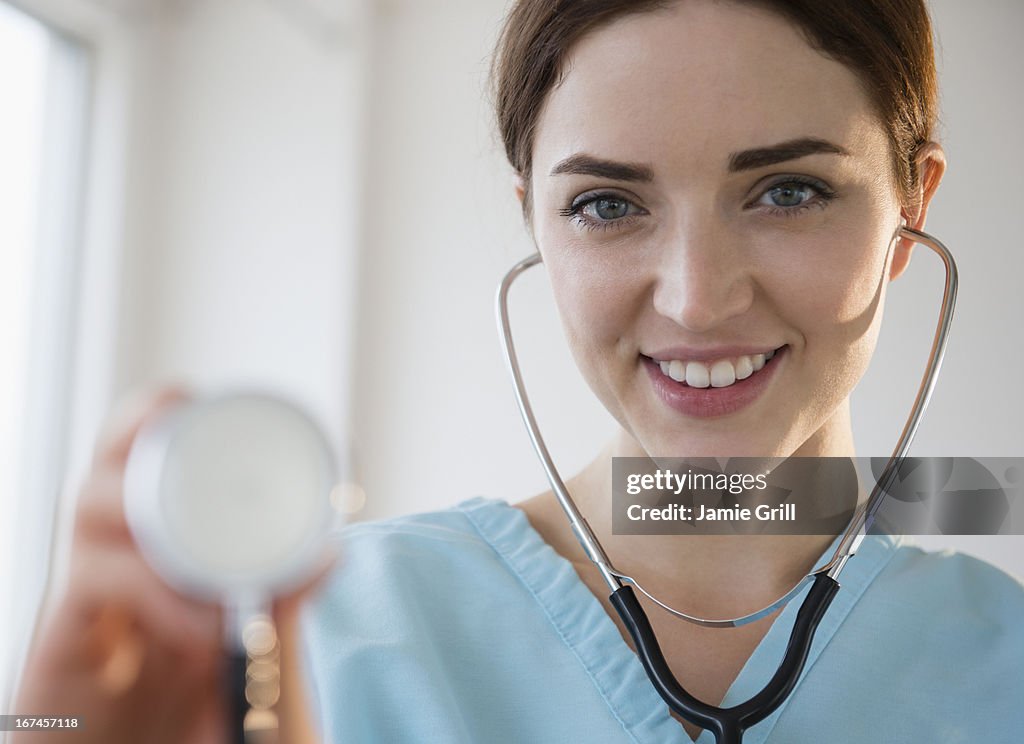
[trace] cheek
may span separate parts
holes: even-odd
[[[846,338],[855,338],[867,330],[878,311],[884,285],[882,281],[883,260],[865,260],[857,262],[835,261],[826,269],[804,277],[802,291],[795,292],[794,296],[802,298],[799,309],[805,325],[814,330],[830,329]]]
[[[630,315],[628,297],[622,282],[610,277],[598,268],[572,256],[561,255],[556,259],[544,258],[555,299],[566,335],[574,354],[586,357],[607,349],[609,344],[614,345],[623,335],[624,323]]]
[[[567,342],[578,367],[591,388],[608,406],[612,401],[612,390],[623,381],[617,378],[630,375],[636,355],[635,330],[644,306],[645,293],[639,278],[628,271],[610,271],[591,256],[586,256],[583,251],[560,246],[556,256],[545,255],[545,263]]]
[[[870,225],[865,229],[836,233],[836,242],[826,246],[812,259],[793,269],[789,276],[790,285],[778,295],[791,298],[781,312],[803,336],[807,357],[821,365],[817,371],[827,380],[845,389],[856,382],[866,369],[877,340],[884,300],[889,237],[880,225]]]

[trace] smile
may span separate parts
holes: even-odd
[[[761,370],[772,360],[778,350],[773,349],[768,352],[709,361],[666,360],[656,361],[663,375],[677,382],[696,388],[722,388],[732,386],[738,381],[747,379]]]
[[[785,345],[763,353],[700,359],[657,359],[645,355],[641,357],[656,396],[672,410],[690,417],[713,418],[736,413],[754,403],[771,385],[779,370],[784,370],[789,354],[789,345]]]

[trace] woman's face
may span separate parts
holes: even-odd
[[[889,270],[890,248],[900,217],[886,134],[853,72],[811,48],[796,29],[775,15],[756,8],[702,1],[681,2],[667,10],[628,16],[584,37],[571,51],[563,81],[550,92],[538,120],[532,163],[532,228],[549,274],[573,355],[592,388],[636,444],[655,456],[838,454],[848,440],[848,395],[866,368],[876,340]]]

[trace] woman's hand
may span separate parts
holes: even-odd
[[[220,744],[229,738],[222,665],[225,657],[221,613],[218,607],[186,598],[169,588],[151,569],[137,550],[124,517],[122,490],[125,464],[134,438],[144,424],[189,397],[178,388],[163,388],[122,405],[99,439],[91,471],[81,489],[77,508],[66,590],[52,600],[37,631],[13,710],[20,714],[54,717],[80,716],[82,728],[13,734],[12,744],[47,744],[66,741],[76,744],[125,744],[143,741],[152,744]],[[299,676],[296,615],[303,599],[315,588],[316,579],[274,605],[282,654],[281,742],[316,742]]]

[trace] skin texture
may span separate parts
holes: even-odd
[[[612,443],[568,486],[618,568],[636,576],[668,604],[709,617],[732,617],[769,604],[802,577],[831,540],[827,537],[719,536],[688,540],[670,536],[618,536],[611,534],[610,460],[614,456],[853,456],[849,395],[866,370],[876,343],[888,283],[906,269],[912,244],[895,236],[901,222],[920,229],[945,166],[941,149],[932,143],[920,152],[922,209],[911,215],[897,197],[886,131],[855,73],[810,47],[796,28],[765,10],[732,4],[691,0],[663,10],[625,17],[585,37],[571,50],[563,79],[549,94],[539,117],[532,159],[530,227],[547,268],[570,350],[589,385],[622,427]],[[767,349],[789,345],[769,385],[755,402],[733,413],[703,419],[680,414],[657,397],[642,359],[677,345],[699,349],[738,345]],[[646,607],[671,665],[695,695],[717,704],[770,625],[770,619],[728,631],[699,629]],[[570,561],[618,623],[606,600],[607,589],[569,532],[550,492],[520,504],[542,536]],[[736,173],[729,169],[732,154],[802,138],[826,140],[846,154],[820,153]],[[649,182],[558,171],[567,158],[582,155],[648,169]],[[795,178],[822,183],[823,189],[795,184],[796,193],[771,190]],[[566,215],[595,194],[614,201],[599,210],[597,201]]]
[[[812,50],[792,26],[764,11],[689,1],[671,10],[627,18],[582,40],[572,55],[564,82],[549,95],[540,118],[533,159],[533,230],[552,281],[570,347],[588,383],[634,441],[635,454],[749,455],[852,454],[847,397],[867,366],[876,342],[891,255],[889,248],[900,218],[885,133],[852,71]],[[791,350],[769,393],[736,415],[706,420],[684,417],[657,401],[639,361],[642,354],[678,344],[702,348],[735,344],[772,348],[788,344]],[[850,155],[819,154],[743,173],[728,173],[729,154],[802,137],[817,137],[843,146]],[[549,174],[559,161],[577,153],[649,166],[655,178],[647,185],[590,176]],[[835,198],[774,215],[766,190],[790,174],[825,181]],[[636,212],[616,222],[586,224],[560,214],[578,195],[593,191],[628,198]]]

